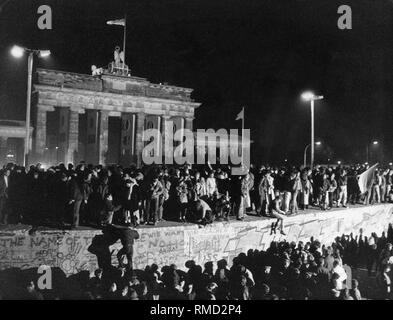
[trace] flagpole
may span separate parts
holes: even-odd
[[[124,25],[123,42],[123,53],[124,57],[123,62],[123,71],[124,73],[125,65],[126,49],[126,22],[127,24],[126,20],[127,16],[125,13]]]

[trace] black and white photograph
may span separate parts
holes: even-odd
[[[143,312],[143,319],[171,319],[209,316],[246,318],[253,305],[259,309],[275,300],[363,300],[392,300],[393,242],[393,0],[0,0],[0,300],[141,300],[127,305]]]

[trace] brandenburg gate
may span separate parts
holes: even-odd
[[[194,110],[201,105],[191,98],[192,89],[168,85],[150,83],[147,79],[132,76],[104,73],[97,76],[44,69],[37,69],[37,75],[34,87],[38,95],[36,104],[34,109],[35,113],[34,139],[33,143],[34,153],[34,161],[44,161],[45,155],[49,147],[49,133],[48,126],[50,121],[55,130],[57,157],[57,162],[76,163],[82,160],[94,164],[103,164],[118,163],[126,165],[134,164],[141,165],[142,161],[142,151],[145,144],[143,140],[143,129],[157,128],[163,131],[172,122],[174,131],[184,128],[193,129]]]

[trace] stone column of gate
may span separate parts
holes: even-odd
[[[159,115],[157,117],[157,127],[156,129],[158,130],[157,137],[155,138],[157,142],[157,146],[158,154],[161,158],[163,154],[162,136],[162,117],[163,116]]]
[[[171,138],[169,134],[173,134],[173,123],[171,123],[171,117],[169,116],[162,116],[162,132],[163,130],[162,136],[162,140],[163,154],[165,157],[165,159],[169,159],[171,156],[171,152],[173,157],[173,150],[172,148],[168,148],[165,143],[168,141],[167,143],[172,145],[173,146],[173,135]]]
[[[7,147],[8,137],[0,137],[0,165],[5,164],[6,160]]]
[[[136,152],[137,158],[137,166],[140,167],[142,163],[142,152],[144,147],[143,136],[144,126],[146,114],[142,112],[141,112],[137,114],[136,129],[135,154]]]
[[[194,118],[192,117],[190,118],[185,118],[185,129],[187,129],[191,131],[193,131],[193,122]]]
[[[66,165],[69,163],[74,163],[76,160],[76,155],[78,151],[78,147],[79,127],[79,114],[78,110],[70,109],[69,116],[69,125],[68,130],[69,128],[68,137],[68,146],[66,156]]]
[[[48,107],[38,105],[37,108],[36,120],[35,135],[35,150],[36,161],[42,161],[44,157],[44,155],[46,144],[46,135],[47,115]]]
[[[101,110],[100,109],[99,120],[98,137],[97,139],[99,144],[98,147],[98,158],[99,164],[105,165],[106,163],[107,154],[108,150],[108,129],[109,111]]]

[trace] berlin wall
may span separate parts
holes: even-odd
[[[186,260],[194,260],[199,264],[224,258],[231,262],[235,256],[250,249],[267,249],[271,242],[280,240],[295,241],[307,241],[312,237],[325,244],[330,244],[336,236],[353,232],[355,236],[362,228],[364,236],[369,236],[373,231],[379,235],[386,230],[389,223],[393,221],[393,204],[381,204],[340,210],[301,214],[287,218],[285,231],[288,236],[276,235],[271,235],[271,225],[274,219],[263,219],[250,222],[231,222],[217,223],[203,227],[192,225],[165,227],[144,228],[138,229],[140,236],[134,246],[134,269],[144,269],[146,265],[155,263],[161,266],[174,263],[182,269]],[[61,268],[67,276],[87,269],[91,272],[97,268],[97,257],[87,251],[94,236],[101,234],[101,230],[73,230],[69,231],[49,230],[38,231],[30,235],[29,228],[23,228],[15,226],[0,230],[0,270],[11,268],[19,268],[24,269],[47,265]],[[121,243],[117,243],[111,247],[113,254],[113,262],[116,263],[116,253],[121,247]]]

